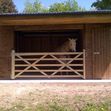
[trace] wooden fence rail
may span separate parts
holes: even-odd
[[[82,51],[84,52],[52,52],[44,53],[46,52],[40,53],[16,53],[13,49],[12,54],[12,70],[11,79],[22,78],[56,78],[80,78],[85,79],[85,50]]]

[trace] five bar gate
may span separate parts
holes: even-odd
[[[32,53],[16,53],[13,49],[12,54],[12,70],[11,79],[24,78],[78,78],[85,79],[85,50],[82,51],[84,52],[54,52]]]

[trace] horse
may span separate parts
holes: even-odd
[[[68,38],[68,40],[61,45],[61,46],[56,49],[56,52],[68,52],[73,51],[71,52],[76,52],[76,43],[77,39]],[[71,56],[69,55],[56,55],[56,56],[58,59],[69,58]],[[68,61],[66,60],[60,60],[64,63],[67,64]],[[62,74],[62,72],[59,73]],[[68,72],[65,73],[68,74]]]
[[[76,52],[76,43],[77,39],[69,38],[68,37],[68,41],[64,42],[63,45],[62,45],[56,49],[56,52],[70,52],[68,51]]]

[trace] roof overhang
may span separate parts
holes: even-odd
[[[6,14],[0,15],[0,25],[6,26],[5,25],[11,26],[32,25],[50,25],[71,24],[84,24],[101,23],[111,23],[111,11],[107,12],[109,13],[83,13],[85,12],[77,13],[78,12],[74,13],[75,12],[71,13],[56,13],[40,14]]]

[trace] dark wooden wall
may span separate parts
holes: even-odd
[[[11,52],[13,48],[13,39],[14,35],[13,32],[13,28],[12,27],[0,26],[0,79],[10,79],[11,69]]]
[[[86,56],[86,70],[87,68],[86,72],[87,78],[100,79],[111,79],[111,24],[97,24],[99,25],[95,24],[97,25],[91,24],[93,25],[86,25],[85,30],[86,34],[85,32],[85,40]]]

